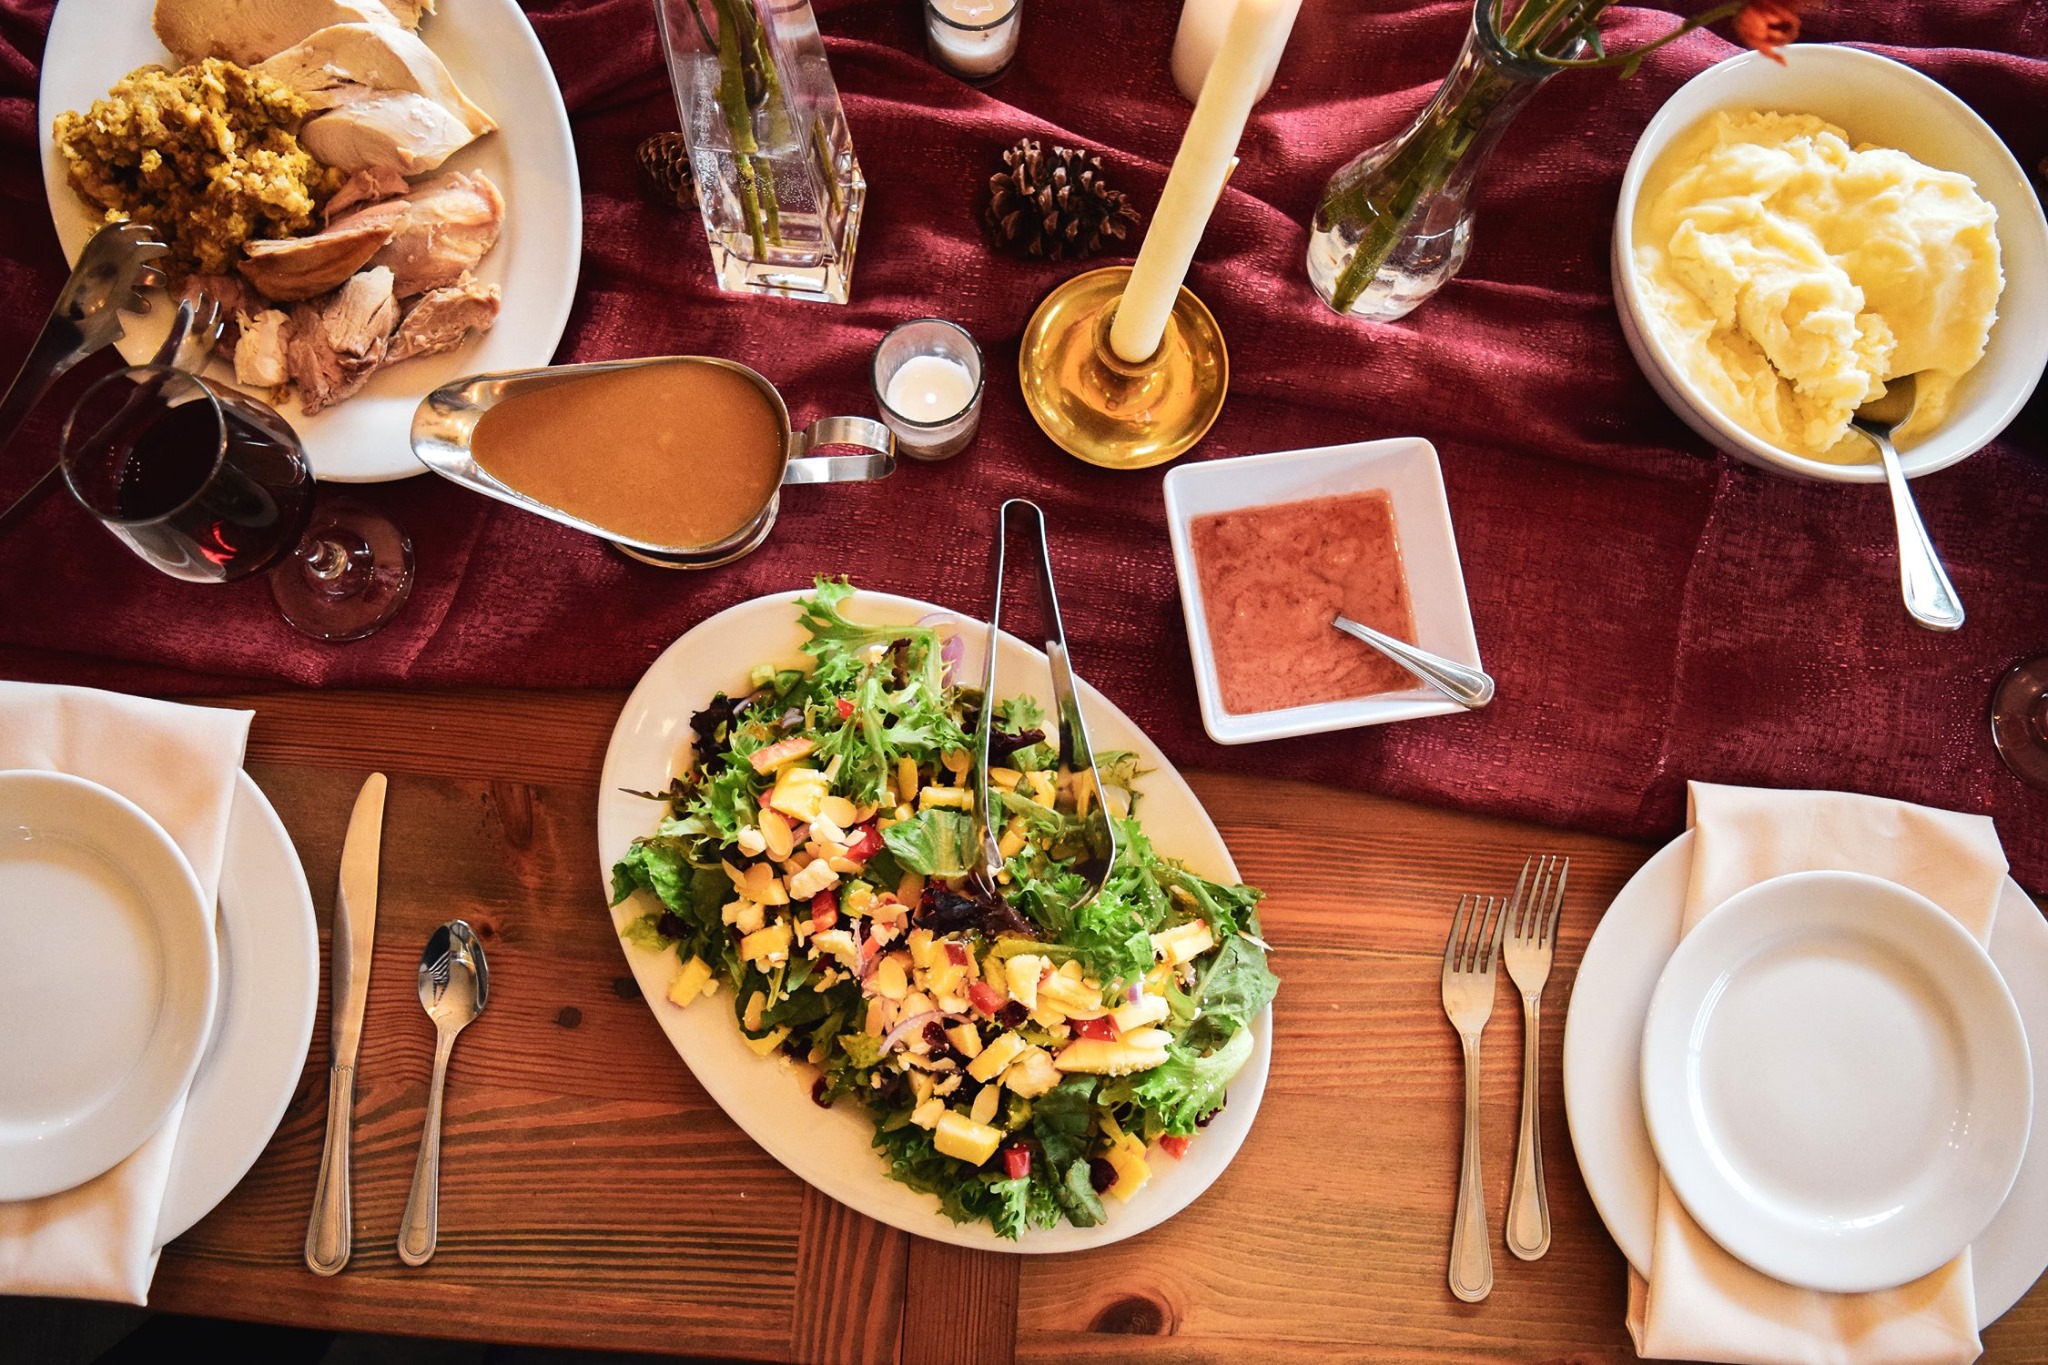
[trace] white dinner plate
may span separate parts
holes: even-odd
[[[1766,880],[1729,897],[1678,944],[1654,990],[1643,1031],[1641,1072],[1644,1107],[1654,1149],[1674,1192],[1704,1231],[1739,1260],[1782,1282],[1835,1293],[1867,1292],[1904,1284],[1944,1266],[1981,1234],[2006,1198],[2027,1143],[2033,1101],[2028,1050],[2018,1012],[1987,954],[1963,926],[1934,902],[1893,882],[1850,871],[1809,871]]]
[[[259,787],[245,772],[237,780],[224,858],[216,926],[220,980],[213,1032],[193,1081],[175,1150],[157,1235],[159,1245],[181,1235],[217,1206],[248,1172],[276,1130],[302,1076],[312,1034],[319,987],[319,946],[313,903],[301,863],[287,831]]]
[[[213,1016],[216,979],[213,917],[191,866],[163,828],[129,800],[93,782],[53,771],[19,770],[0,774],[0,1200],[36,1198],[70,1188],[111,1169],[155,1133],[194,1076]]]
[[[1679,941],[1679,925],[1690,881],[1694,835],[1688,831],[1652,857],[1617,895],[1591,938],[1573,982],[1564,1040],[1564,1093],[1575,1155],[1592,1200],[1611,1236],[1635,1270],[1646,1274],[1651,1266],[1659,1170],[1642,1109],[1640,1045],[1652,991]],[[1979,1325],[1988,1325],[2012,1308],[2048,1267],[2048,1141],[2030,1143],[2011,1191],[1995,1219],[1971,1245],[1976,1308]],[[2007,879],[1998,905],[1988,950],[2019,1011],[2028,1039],[2035,1096],[2048,1093],[2048,923],[2019,885]]]
[[[579,270],[582,229],[577,162],[560,90],[547,58],[515,0],[444,0],[418,30],[464,90],[500,127],[456,153],[437,171],[482,171],[501,189],[507,206],[500,240],[478,266],[478,279],[502,286],[502,309],[491,331],[449,352],[393,366],[377,375],[351,399],[308,418],[290,401],[281,410],[299,434],[318,478],[338,482],[376,482],[409,477],[424,472],[411,450],[409,425],[423,396],[456,377],[478,372],[548,365],[565,329]],[[55,117],[68,110],[84,110],[133,68],[170,60],[149,26],[154,0],[64,0],[53,17],[45,49],[37,113],[46,192],[66,260],[74,261],[101,219],[70,187],[51,135]],[[171,311],[159,300],[148,318],[129,318],[120,350],[132,364],[148,360],[163,338]],[[231,381],[232,365],[217,359],[208,374]]]
[[[626,958],[656,1019],[705,1090],[754,1141],[805,1182],[866,1216],[934,1241],[1007,1252],[1051,1253],[1105,1246],[1151,1228],[1187,1207],[1220,1176],[1246,1138],[1262,1098],[1270,1058],[1271,1008],[1253,1020],[1254,1052],[1229,1089],[1228,1102],[1179,1159],[1155,1155],[1152,1179],[1127,1203],[1110,1200],[1107,1222],[1090,1229],[1064,1224],[1008,1241],[983,1224],[955,1224],[940,1212],[937,1199],[887,1178],[883,1157],[870,1146],[874,1127],[862,1106],[848,1102],[821,1111],[809,1098],[810,1072],[792,1062],[763,1060],[747,1048],[723,992],[685,1011],[665,999],[677,966],[673,954],[647,951],[621,941]],[[601,884],[609,900],[612,868],[636,836],[653,832],[662,808],[628,791],[662,791],[691,758],[690,716],[720,691],[737,695],[758,662],[797,666],[806,634],[797,622],[797,591],[756,598],[715,615],[686,633],[655,661],[629,698],[606,751],[597,812]],[[1084,680],[1078,687],[1096,748],[1134,750],[1141,756],[1144,825],[1159,851],[1211,879],[1234,882],[1238,874],[1223,841],[1185,781],[1138,727]],[[959,622],[967,644],[959,676],[979,677],[986,625],[916,599],[860,591],[845,606],[855,620],[910,624],[937,613]],[[1044,654],[1005,634],[1002,659],[1005,694],[1033,694],[1053,714]],[[612,910],[618,928],[645,910],[630,902]]]

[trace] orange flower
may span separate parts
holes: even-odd
[[[1781,65],[1785,62],[1777,49],[1796,40],[1800,30],[1799,8],[1803,0],[1749,0],[1744,8],[1734,16],[1732,26],[1736,37],[1747,46],[1760,51]]]

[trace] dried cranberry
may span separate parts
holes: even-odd
[[[929,1059],[938,1062],[956,1054],[950,1042],[941,1023],[937,1020],[930,1020],[923,1026],[922,1037],[927,1045]]]
[[[682,939],[690,936],[691,928],[689,923],[671,911],[664,910],[658,918],[656,928],[658,933],[664,937],[672,939]]]
[[[1101,1157],[1089,1158],[1089,1166],[1091,1185],[1094,1191],[1099,1194],[1107,1191],[1118,1179],[1116,1168],[1107,1160]]]
[[[826,1095],[828,1084],[825,1077],[819,1076],[815,1080],[811,1090],[811,1100],[821,1107],[828,1108],[832,1107],[832,1101]]]
[[[971,1104],[975,1096],[983,1089],[985,1084],[963,1071],[960,1075],[960,1083],[950,1097],[953,1102],[960,1104]]]
[[[1011,999],[995,1015],[996,1021],[1006,1028],[1016,1028],[1022,1025],[1028,1017],[1028,1012],[1020,1002]]]

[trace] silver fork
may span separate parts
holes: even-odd
[[[1551,1235],[1539,1131],[1539,1038],[1542,994],[1551,968],[1556,931],[1564,896],[1570,860],[1555,856],[1531,855],[1526,861],[1506,915],[1508,926],[1503,955],[1511,978],[1521,994],[1524,1020],[1524,1045],[1522,1099],[1516,1162],[1506,1222],[1506,1243],[1511,1253],[1524,1260],[1538,1259],[1548,1251]]]
[[[1442,997],[1447,1016],[1460,1037],[1464,1059],[1465,1109],[1459,1188],[1448,1275],[1450,1289],[1461,1301],[1478,1302],[1491,1294],[1493,1274],[1481,1176],[1478,1132],[1480,1035],[1491,1014],[1495,991],[1495,971],[1507,916],[1499,897],[1462,896],[1445,948],[1442,975]]]

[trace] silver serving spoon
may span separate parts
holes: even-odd
[[[488,968],[480,942],[467,922],[457,918],[436,929],[423,954],[417,974],[421,1004],[435,1024],[438,1036],[424,1131],[397,1244],[399,1258],[408,1265],[421,1266],[433,1256],[438,1238],[438,1193],[442,1110],[446,1073],[456,1035],[482,1012],[488,997]]]
[[[1332,621],[1335,628],[1368,644],[1465,709],[1477,709],[1486,706],[1494,697],[1495,683],[1488,674],[1414,646],[1340,614]]]
[[[1903,597],[1907,611],[1918,624],[1933,631],[1954,631],[1964,623],[1965,613],[1920,517],[1890,434],[1910,419],[1917,404],[1917,376],[1907,375],[1888,381],[1885,395],[1857,410],[1850,423],[1877,446],[1891,495],[1899,545],[1899,558]]]

